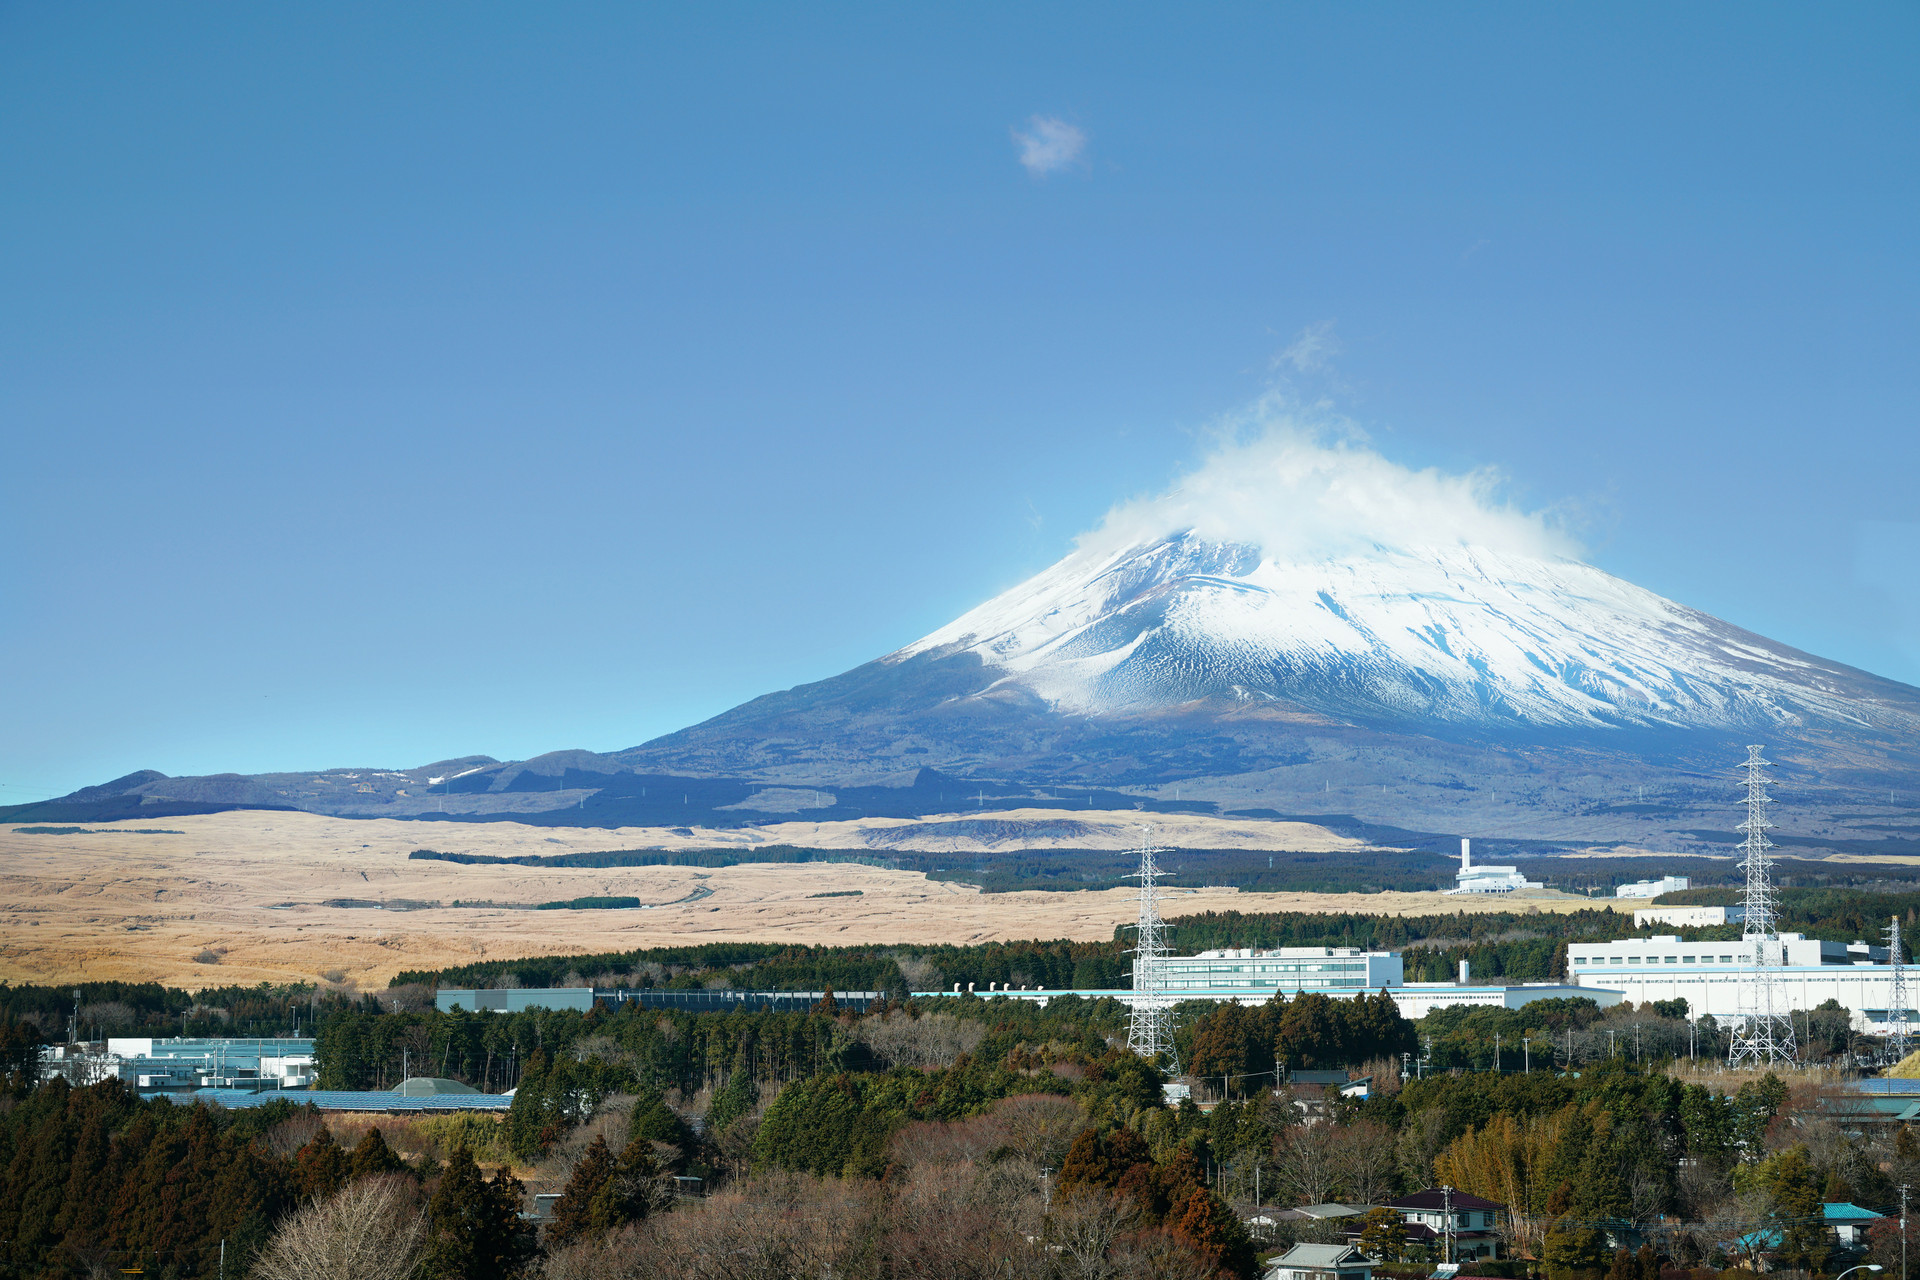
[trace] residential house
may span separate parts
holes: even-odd
[[[1874,1222],[1883,1219],[1883,1215],[1848,1202],[1828,1202],[1823,1205],[1824,1224],[1834,1231],[1838,1246],[1849,1249],[1864,1248],[1867,1244],[1867,1233]]]
[[[1263,1280],[1372,1280],[1373,1262],[1352,1245],[1340,1244],[1298,1244],[1272,1263]]]
[[[1847,1202],[1825,1202],[1823,1206],[1823,1224],[1833,1235],[1835,1244],[1842,1249],[1859,1250],[1867,1245],[1867,1233],[1873,1223],[1885,1216]],[[1750,1254],[1779,1248],[1785,1235],[1780,1227],[1769,1227],[1740,1236],[1732,1243],[1740,1252]]]
[[[1364,1100],[1370,1095],[1371,1076],[1351,1080],[1345,1070],[1293,1071],[1288,1078],[1294,1105],[1302,1114],[1303,1123],[1310,1125],[1328,1117],[1331,1104],[1341,1098]]]
[[[1389,1202],[1384,1206],[1398,1211],[1408,1221],[1410,1238],[1415,1227],[1424,1227],[1433,1232],[1441,1249],[1451,1248],[1451,1260],[1456,1262],[1497,1258],[1499,1254],[1499,1218],[1507,1206],[1452,1188],[1429,1188]]]

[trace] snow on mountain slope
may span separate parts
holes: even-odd
[[[1317,559],[1274,558],[1249,545],[1186,532],[1082,550],[883,661],[974,653],[1001,678],[983,697],[1010,686],[1025,688],[1062,712],[1133,715],[1209,699],[1271,699],[1345,719],[1420,719],[1467,725],[1573,728],[1620,726],[1698,728],[1843,726],[1890,728],[1889,720],[1914,723],[1914,700],[1863,696],[1862,684],[1902,691],[1900,686],[1787,649],[1570,558],[1460,545],[1370,549]]]

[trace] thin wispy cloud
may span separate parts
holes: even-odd
[[[1300,373],[1318,372],[1327,368],[1332,358],[1341,350],[1333,335],[1334,323],[1329,320],[1315,323],[1302,330],[1295,340],[1276,354],[1271,363],[1274,368],[1289,367]]]
[[[1083,130],[1057,117],[1036,115],[1031,117],[1025,130],[1013,129],[1012,136],[1019,149],[1019,161],[1034,177],[1042,177],[1079,163],[1085,154],[1088,138]]]

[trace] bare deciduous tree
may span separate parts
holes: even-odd
[[[357,1180],[331,1198],[308,1205],[284,1220],[252,1270],[253,1280],[405,1280],[416,1270],[426,1227],[411,1185],[397,1176]]]
[[[296,1115],[274,1126],[267,1134],[267,1145],[274,1154],[283,1158],[290,1158],[317,1135],[323,1124],[318,1115],[309,1112]]]
[[[1007,1098],[996,1104],[989,1114],[1004,1127],[1006,1147],[1024,1159],[1044,1167],[1059,1167],[1073,1141],[1088,1124],[1086,1114],[1075,1100],[1055,1094],[1036,1093]]]
[[[958,1019],[949,1014],[928,1014],[915,1018],[903,1011],[862,1019],[854,1029],[853,1035],[888,1065],[921,1068],[942,1068],[950,1066],[963,1053],[971,1053],[985,1039],[986,1028],[978,1022]]]
[[[1340,1175],[1338,1159],[1342,1143],[1336,1128],[1328,1123],[1300,1126],[1284,1130],[1276,1137],[1273,1164],[1280,1190],[1295,1203],[1304,1205],[1326,1203],[1333,1197]]]
[[[1431,1108],[1413,1117],[1402,1130],[1396,1144],[1396,1153],[1403,1178],[1407,1184],[1416,1188],[1423,1188],[1432,1184],[1434,1173],[1434,1159],[1445,1146],[1442,1139],[1446,1126],[1446,1115],[1438,1108]]]
[[[858,1180],[814,1179],[799,1174],[746,1179],[709,1199],[697,1212],[671,1213],[648,1218],[600,1241],[559,1251],[546,1263],[545,1280],[748,1280],[845,1274],[874,1227],[881,1194],[878,1186]]]
[[[1110,1256],[1122,1236],[1134,1226],[1139,1212],[1128,1198],[1103,1191],[1085,1190],[1074,1193],[1048,1220],[1046,1240],[1055,1251],[1060,1275],[1078,1280],[1113,1280],[1121,1274],[1119,1263]]]
[[[1393,1131],[1372,1121],[1361,1120],[1337,1127],[1336,1171],[1345,1196],[1351,1202],[1361,1204],[1378,1204],[1390,1198],[1398,1173]]]

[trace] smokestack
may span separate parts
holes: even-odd
[[[1463,986],[1469,985],[1470,977],[1470,965],[1468,960],[1463,958],[1459,963],[1459,968],[1458,985]]]
[[[1461,847],[1461,864],[1463,872],[1471,868],[1470,856],[1470,839],[1462,838],[1460,843]]]

